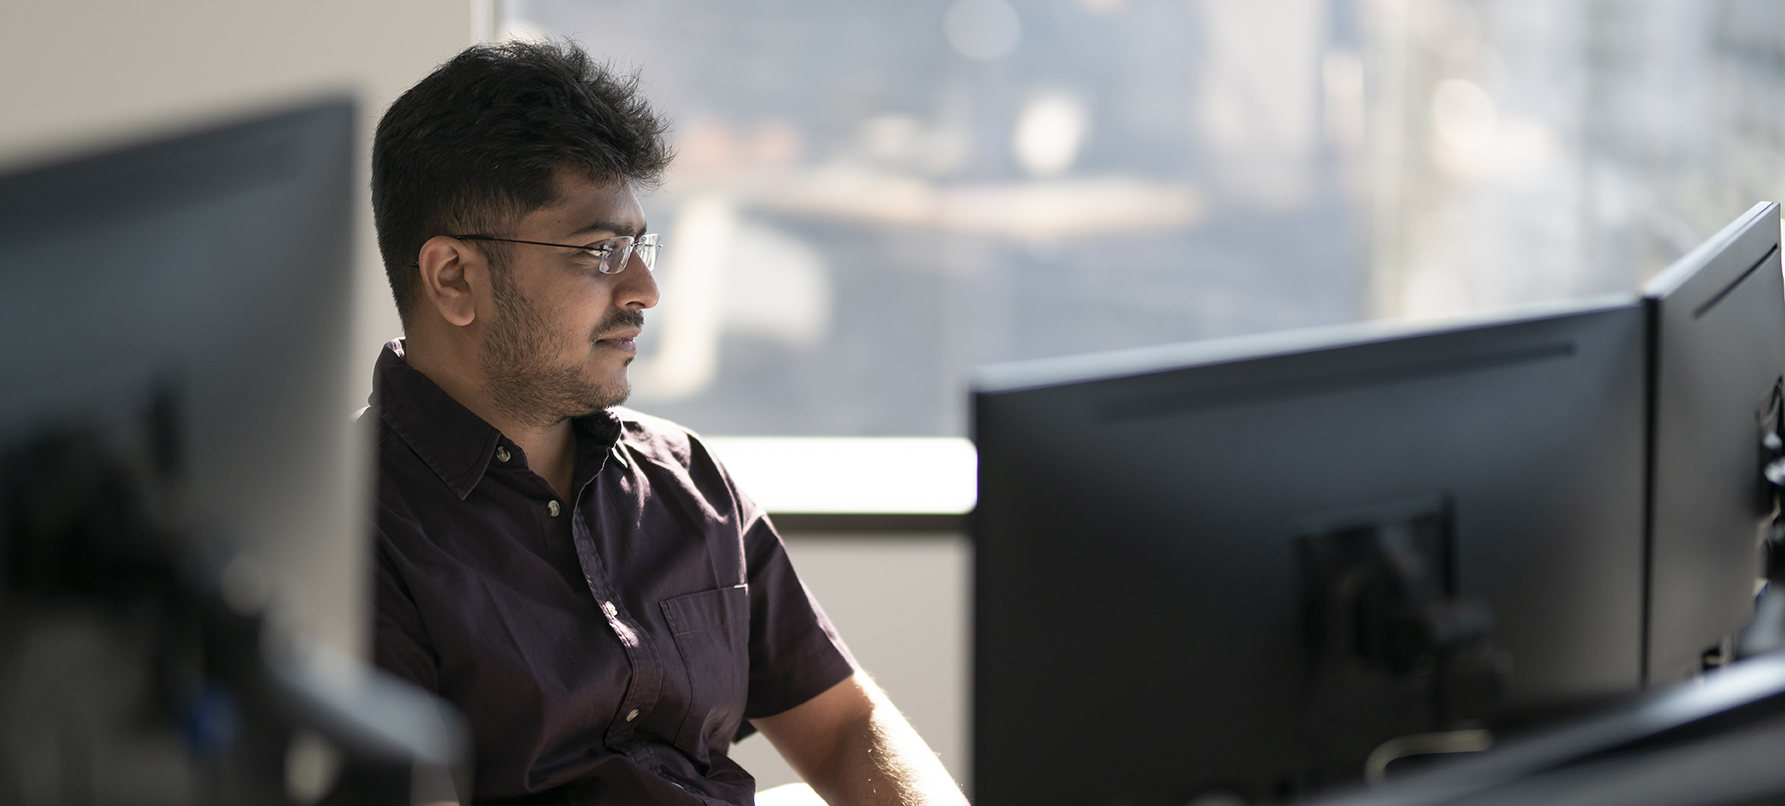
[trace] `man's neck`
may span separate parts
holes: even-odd
[[[576,440],[570,419],[565,419],[546,425],[530,424],[508,415],[487,394],[484,379],[475,371],[476,361],[457,360],[441,355],[426,342],[406,338],[404,355],[408,364],[427,377],[455,400],[495,428],[523,450],[529,468],[546,480],[561,499],[569,500],[576,459]]]

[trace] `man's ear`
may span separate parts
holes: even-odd
[[[419,272],[423,304],[431,306],[446,322],[459,327],[467,326],[476,320],[477,310],[475,293],[488,291],[488,265],[484,257],[462,241],[444,236],[436,236],[424,243],[419,253]]]

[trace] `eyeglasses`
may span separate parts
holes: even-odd
[[[461,240],[502,242],[556,247],[575,250],[582,253],[595,263],[596,270],[604,274],[617,274],[623,271],[635,253],[648,271],[653,268],[660,243],[660,234],[648,233],[637,237],[629,236],[617,236],[589,245],[572,245],[512,239],[481,235],[457,235],[449,236]]]

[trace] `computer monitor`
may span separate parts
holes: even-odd
[[[1765,432],[1779,433],[1779,392],[1785,375],[1785,280],[1781,280],[1779,206],[1763,201],[1648,283],[1643,291],[1654,343],[1652,470],[1651,486],[1647,676],[1650,684],[1670,683],[1701,672],[1708,657],[1715,664],[1728,652],[1729,640],[1753,614],[1762,530],[1772,516],[1772,501],[1759,470],[1767,453],[1761,443]]]
[[[1322,799],[1322,804],[1559,803],[1596,802],[1661,805],[1778,802],[1785,787],[1776,752],[1785,738],[1785,654],[1780,653],[1781,615],[1775,592],[1752,623],[1760,545],[1775,512],[1777,489],[1763,482],[1761,467],[1785,454],[1785,383],[1785,281],[1781,281],[1779,205],[1762,201],[1644,286],[1651,336],[1651,402],[1647,680],[1653,692],[1475,755],[1391,780],[1386,787]],[[1756,655],[1730,664],[1731,637],[1747,623],[1738,657]]]
[[[355,118],[352,102],[340,99],[0,176],[0,432],[0,803],[309,802],[331,792],[329,803],[405,803],[426,790],[432,799],[468,790],[445,781],[464,759],[463,731],[432,697],[348,659],[366,630],[367,457],[351,437],[355,375],[350,354]],[[338,647],[334,654],[282,639],[294,628]]]
[[[0,443],[65,426],[99,427],[124,440],[159,388],[178,398],[187,509],[197,519],[194,530],[247,545],[276,584],[281,618],[350,652],[367,633],[363,563],[368,458],[353,448],[350,414],[360,406],[350,354],[355,120],[351,102],[340,101],[12,173],[0,179],[0,364]]]
[[[975,548],[974,792],[980,804],[1101,803],[1182,804],[1212,792],[1272,803],[1361,776],[1367,756],[1393,736],[1542,717],[1635,691],[1641,684],[1646,330],[1642,305],[1622,296],[1426,326],[1376,323],[985,368],[976,378],[973,433],[980,454],[980,499],[971,522]]]

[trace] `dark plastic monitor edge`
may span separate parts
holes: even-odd
[[[1657,451],[1656,443],[1659,426],[1656,401],[1659,390],[1661,305],[1657,298],[1645,296],[1642,301],[1644,324],[1644,368],[1642,412],[1643,422],[1643,460],[1641,550],[1641,593],[1638,678],[1638,688],[1648,689],[1651,677],[1650,660],[1652,637],[1654,554],[1657,497],[1655,492]]]
[[[1785,696],[1785,652],[1756,657],[1641,696],[1625,706],[1602,715],[1523,737],[1476,757],[1458,759],[1425,772],[1413,773],[1380,789],[1350,792],[1312,801],[1323,806],[1408,806],[1449,802],[1586,757],[1622,748],[1742,707]]]
[[[344,87],[331,87],[307,93],[297,92],[270,102],[253,102],[197,111],[171,122],[150,120],[103,139],[72,138],[68,143],[27,144],[23,151],[0,158],[0,178],[18,177],[92,163],[170,146],[179,147],[196,138],[218,137],[239,129],[271,126],[288,119],[312,115],[323,109],[347,109],[356,116],[360,108],[356,92]]]
[[[1740,240],[1758,219],[1771,212],[1770,218],[1777,227],[1778,203],[1762,200],[1706,241],[1683,256],[1645,283],[1640,293],[1646,299],[1660,299],[1669,296],[1687,283],[1698,271],[1721,255],[1729,246]]]
[[[1193,367],[1234,363],[1268,357],[1390,341],[1445,332],[1460,332],[1554,317],[1612,310],[1636,304],[1633,296],[1618,292],[1573,300],[1534,303],[1510,308],[1438,318],[1378,320],[1059,357],[988,365],[975,368],[970,385],[974,394],[998,394],[1122,377],[1134,377]]]
[[[329,96],[313,102],[267,109],[265,114],[213,122],[81,154],[64,155],[62,159],[17,166],[0,174],[0,236],[13,246],[76,231],[86,219],[121,220],[186,208],[255,188],[275,186],[293,179],[298,171],[314,169],[320,148],[351,148],[357,106],[350,96]],[[348,138],[337,144],[299,134],[318,131],[318,127],[343,130]]]

